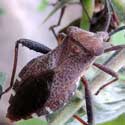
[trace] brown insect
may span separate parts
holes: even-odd
[[[67,34],[60,34],[57,38],[62,42],[59,46],[53,50],[52,50],[45,46],[39,43],[29,40],[25,39],[21,39],[16,42],[15,49],[15,55],[12,75],[10,85],[1,95],[1,96],[7,92],[12,88],[16,94],[14,95],[12,94],[9,100],[10,105],[7,112],[7,116],[10,120],[15,121],[22,119],[27,119],[31,118],[33,113],[36,113],[38,116],[43,115],[47,115],[63,107],[67,103],[68,103],[74,94],[77,87],[76,82],[80,80],[82,76],[82,81],[85,87],[85,92],[86,104],[88,119],[88,123],[82,122],[83,124],[94,125],[91,94],[88,87],[88,83],[84,76],[84,75],[87,70],[92,64],[97,67],[111,75],[116,78],[115,79],[101,87],[96,94],[97,94],[106,86],[117,80],[118,78],[117,74],[110,69],[103,65],[94,63],[95,59],[102,54],[113,50],[117,50],[121,49],[125,47],[125,45],[116,46],[106,49],[104,48],[104,44],[114,32],[118,31],[125,28],[125,25],[117,30],[112,33],[108,34],[107,32],[103,32],[95,33],[89,32],[76,27],[69,27],[67,30]],[[44,55],[38,57],[30,61],[20,72],[18,77],[14,84],[14,78],[16,70],[18,53],[19,44],[25,46],[38,52],[44,53]],[[74,117],[78,119],[75,115]]]

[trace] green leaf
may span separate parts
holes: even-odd
[[[116,34],[112,36],[112,42],[114,45],[125,44],[125,30],[123,30],[116,33]]]
[[[125,76],[123,74],[119,74],[119,79],[121,80],[125,80]]]
[[[32,118],[34,119],[24,120],[22,120],[16,123],[16,125],[47,125],[47,122],[36,118]]]
[[[90,20],[92,16],[94,11],[95,1],[93,0],[82,0],[83,9],[82,16],[80,24],[80,26],[82,29],[89,30],[90,25],[90,21],[88,17],[88,16],[90,17]],[[88,15],[87,17],[86,11],[85,13],[85,9],[87,11]]]
[[[3,9],[1,7],[0,9],[0,15],[3,15],[4,13]]]
[[[45,10],[48,5],[49,1],[50,0],[41,0],[41,1],[38,7],[38,10],[41,11]]]
[[[97,124],[100,125],[125,125],[125,114],[120,115],[117,119],[116,117],[116,119],[109,122],[108,122],[101,124]],[[108,116],[107,115],[107,117],[108,117]]]

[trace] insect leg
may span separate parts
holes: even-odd
[[[87,123],[78,116],[76,115],[74,115],[72,116],[84,125],[88,125],[88,123]]]
[[[95,94],[96,95],[98,95],[101,90],[112,83],[118,80],[118,74],[114,71],[104,65],[99,64],[95,63],[92,64],[97,67],[106,73],[107,73],[113,77],[116,78],[103,85],[99,88]]]
[[[35,51],[38,52],[45,54],[47,54],[50,50],[51,52],[51,49],[44,45],[40,43],[27,39],[21,39],[19,40],[18,40],[16,44],[21,44],[26,47]],[[61,44],[63,40],[66,36],[67,35],[63,33],[59,33],[57,36],[58,45],[59,44]]]
[[[18,47],[18,44],[22,44],[24,46],[37,52],[39,52],[45,54],[49,52],[50,50],[51,52],[51,49],[44,45],[40,43],[27,39],[20,39],[20,41],[19,39],[16,43]]]
[[[0,97],[4,94],[8,92],[12,87],[14,82],[15,72],[16,74],[16,69],[17,65],[18,57],[19,44],[22,44],[24,46],[28,47],[28,48],[36,51],[39,52],[46,54],[47,53],[52,50],[50,49],[44,45],[33,41],[31,40],[25,39],[21,39],[17,41],[15,45],[14,60],[13,68],[12,73],[11,79],[9,87],[0,94]]]
[[[12,72],[11,79],[9,87],[0,94],[0,99],[1,97],[1,96],[8,92],[12,87],[13,85],[15,74],[17,65],[18,53],[18,48],[19,48],[18,44],[15,44],[15,48],[14,57],[13,69]]]
[[[65,11],[66,6],[65,6],[61,9],[61,13],[57,24],[50,27],[50,29],[53,33],[56,39],[58,40],[57,36],[55,32],[54,28],[60,25],[61,21]]]
[[[85,88],[85,97],[86,103],[87,113],[88,121],[88,125],[95,125],[94,121],[95,122],[94,120],[94,116],[93,105],[91,92],[89,86],[89,84],[86,78],[83,76],[81,79],[82,82]]]
[[[118,46],[113,46],[104,50],[104,54],[105,53],[112,51],[115,51],[120,50],[125,48],[125,45],[116,45]]]
[[[109,35],[110,37],[116,33],[122,30],[125,30],[125,26],[122,26],[118,28],[113,30],[114,31],[109,32]]]

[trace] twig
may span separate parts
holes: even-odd
[[[110,5],[109,1],[111,0],[106,0],[106,5],[108,12],[107,13],[108,15],[106,23],[105,30],[103,30],[107,32],[109,28],[111,22],[112,14]]]

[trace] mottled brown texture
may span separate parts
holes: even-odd
[[[83,46],[85,48],[93,55],[97,56],[103,53],[104,49],[104,45],[103,44],[104,40],[106,41],[109,37],[108,38],[108,33],[104,32],[98,32],[97,34],[87,31],[80,29],[79,29],[76,27],[71,27],[69,28],[68,28],[67,32],[68,36],[72,37],[73,39],[81,43]]]
[[[39,115],[45,115],[49,114],[48,108],[53,111],[55,111],[63,107],[65,103],[68,103],[76,89],[76,84],[75,84],[93,62],[95,60],[98,50],[102,49],[103,51],[103,40],[104,40],[101,35],[97,37],[95,36],[97,35],[80,29],[75,27],[70,27],[68,30],[68,34],[64,40],[63,40],[62,44],[47,54],[42,56],[40,56],[30,61],[21,71],[19,75],[21,79],[21,81],[16,80],[15,84],[13,88],[15,90],[16,94],[15,96],[11,96],[10,101],[10,105],[8,109],[7,117],[11,118],[10,119],[15,121],[21,119],[21,118],[25,119],[29,118],[32,113],[36,113]],[[95,44],[95,49],[92,45],[90,44]],[[97,54],[101,54],[102,51]],[[97,42],[98,44],[95,43]]]

